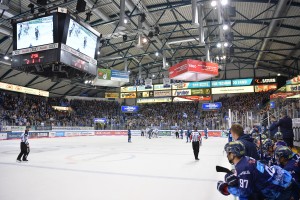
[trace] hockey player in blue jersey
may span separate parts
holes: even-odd
[[[265,199],[272,200],[290,200],[292,193],[292,187],[293,183],[292,181],[292,177],[289,173],[278,166],[269,167],[254,159],[249,157],[245,156],[245,146],[239,140],[234,142],[230,142],[225,145],[225,150],[227,154],[228,161],[232,164],[234,164],[236,169],[235,174],[231,173],[227,173],[225,176],[225,182],[221,181],[217,182],[217,188],[223,195],[227,195],[231,194],[235,196],[239,197],[240,200],[261,200]]]
[[[298,200],[300,196],[299,194],[300,188],[300,163],[297,161],[293,159],[293,152],[286,146],[279,146],[278,148],[277,146],[275,153],[276,159],[278,163],[280,166],[291,174],[296,184],[297,185],[294,193],[293,196],[295,200],[297,199]]]
[[[274,142],[270,139],[269,138],[264,140],[262,146],[263,152],[261,160],[261,162],[269,166],[275,165],[276,163],[276,161],[274,153]]]
[[[277,134],[276,132],[274,136],[275,144],[275,148],[279,146],[287,146],[286,142],[283,141],[283,136],[281,132],[277,132]]]

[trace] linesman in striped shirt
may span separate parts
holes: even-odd
[[[25,131],[21,136],[21,141],[20,145],[21,151],[17,158],[17,162],[21,162],[21,157],[22,159],[22,161],[28,161],[27,158],[27,157],[29,153],[29,144],[28,140],[29,130],[29,126],[28,128],[27,126]],[[22,157],[23,155],[23,159]]]
[[[197,131],[197,127],[194,127],[194,129],[191,134],[190,139],[192,141],[192,145],[195,158],[195,160],[199,160],[198,156],[199,152],[200,145],[201,141],[201,136],[199,132]]]

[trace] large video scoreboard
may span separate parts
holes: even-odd
[[[62,13],[59,8],[57,11],[47,15],[28,20],[18,21],[13,24],[13,40],[12,67],[16,69],[40,75],[51,76],[56,72],[58,73],[63,71],[72,74],[85,74],[85,73],[96,76],[97,62],[95,58],[98,47],[100,34],[86,24],[78,21],[64,11]]]

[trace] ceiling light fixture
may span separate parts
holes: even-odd
[[[217,3],[217,1],[213,0],[211,3],[211,5],[212,7],[216,7]]]

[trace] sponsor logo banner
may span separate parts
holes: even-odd
[[[23,93],[30,94],[38,96],[42,96],[49,97],[49,92],[36,89],[24,87],[16,85],[0,82],[0,89],[12,91],[17,92]]]
[[[137,99],[137,103],[150,103],[165,102],[172,102],[172,98],[170,97],[167,97],[163,98],[153,98],[141,99]]]
[[[137,93],[138,97],[139,98],[143,98],[154,97],[154,92],[152,91],[148,91],[150,92],[139,92]]]
[[[127,87],[121,87],[121,92],[136,92],[136,88],[137,90],[136,86],[129,86]]]
[[[25,131],[26,127],[27,126],[11,126],[11,131],[19,132],[22,131],[20,132]]]
[[[170,90],[171,89],[171,85],[168,85],[168,87],[166,87],[162,84],[158,84],[154,85],[154,90]]]
[[[254,86],[240,86],[235,87],[228,87],[216,88],[212,88],[212,94],[223,94],[240,93],[249,93],[254,92]]]
[[[119,98],[119,93],[107,93],[106,91],[105,96],[105,98]]]
[[[180,97],[174,97],[173,101],[175,102],[182,101],[209,101],[211,100],[211,96],[184,96]]]
[[[212,81],[211,83],[212,87],[218,87],[231,86],[231,80],[219,80],[217,81]]]
[[[222,135],[222,131],[208,131],[208,136],[211,137],[221,137]],[[205,136],[205,135],[204,131],[201,131],[201,135],[204,136]]]
[[[95,135],[94,131],[84,131],[79,133],[81,134],[79,135],[86,136],[91,136]]]
[[[94,130],[94,127],[81,127],[77,126],[71,127],[64,127],[56,126],[52,126],[52,130]]]
[[[64,137],[65,136],[65,132],[59,131],[57,132],[55,132],[55,137]]]
[[[8,132],[0,132],[0,140],[6,140],[7,138],[7,136]]]
[[[20,139],[21,136],[23,132],[7,132],[7,139]]]
[[[172,95],[171,90],[166,90],[168,91],[154,91],[154,97],[162,97],[171,96]]]
[[[210,95],[211,93],[211,89],[192,89],[191,91],[191,95]]]
[[[108,131],[110,130],[106,131],[95,131],[95,135],[127,135],[128,131],[127,133],[127,130],[119,130],[121,131],[115,130]]]
[[[129,73],[127,71],[111,70],[111,80],[120,80],[118,81],[128,80],[129,82]]]
[[[141,86],[137,86],[137,91],[152,91],[153,90],[153,86],[151,85],[146,85],[148,86],[144,85],[139,85]]]
[[[80,132],[75,131],[77,132],[74,131],[69,131],[71,132],[67,131],[65,133],[65,137],[71,137],[78,136],[82,133]]]
[[[139,108],[138,106],[122,106],[121,109],[122,112],[127,113],[134,113],[138,112]]]
[[[186,89],[184,90],[173,90],[173,91],[172,94],[173,92],[172,96],[187,96],[191,95],[191,89]]]
[[[50,126],[37,126],[36,125],[35,130],[52,130],[52,127]]]
[[[202,105],[202,109],[205,110],[213,110],[220,109],[222,107],[222,103],[220,102],[217,102],[213,103],[203,103]]]
[[[171,79],[169,78],[163,78],[163,88],[170,88],[171,86]]]
[[[247,78],[245,79],[236,79],[232,80],[232,86],[245,86],[252,85],[252,83],[253,79],[251,78]]]
[[[0,131],[5,131],[3,132],[11,131],[11,126],[4,126],[1,128],[0,126],[1,130]]]
[[[49,137],[49,132],[29,132],[29,138],[40,138]]]
[[[98,68],[98,74],[97,72],[98,79],[109,80],[111,80],[111,71],[110,69],[106,69]]]
[[[13,55],[17,55],[31,53],[35,52],[48,50],[53,49],[59,48],[58,47],[58,43],[52,43],[54,44],[49,44],[35,47],[29,48],[18,50],[13,51],[12,54]]]
[[[209,81],[203,81],[199,82],[189,82],[183,83],[179,86],[180,85],[174,84],[172,85],[172,89],[188,89],[203,88],[210,88],[211,86],[211,82]]]
[[[94,123],[106,123],[106,118],[94,118]]]
[[[169,77],[172,78],[176,77],[177,76],[186,72],[195,72],[200,74],[204,74],[214,76],[218,75],[218,65],[215,63],[199,61],[200,60],[192,60],[188,59],[186,60],[181,62],[169,68]]]
[[[121,98],[136,98],[136,92],[129,92],[127,93],[121,93]]]
[[[300,84],[298,85],[286,85],[286,92],[299,92],[300,90]]]
[[[277,81],[275,77],[273,78],[256,78],[255,80],[255,84],[264,84],[277,83]]]
[[[270,107],[271,109],[275,109],[275,102],[271,101],[270,103]]]
[[[66,51],[73,55],[77,56],[78,58],[83,59],[83,60],[88,62],[94,65],[97,65],[97,60],[94,59],[74,49],[66,45],[61,43],[61,49]]]
[[[255,92],[266,92],[272,90],[276,90],[277,88],[277,84],[269,84],[267,85],[256,85],[255,88]]]
[[[49,132],[49,137],[51,138],[55,137],[55,134],[57,133],[53,132]]]

